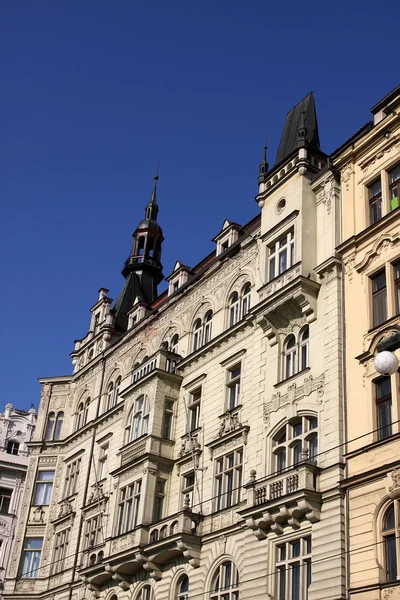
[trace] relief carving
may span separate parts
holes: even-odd
[[[310,396],[312,392],[316,392],[317,396],[317,403],[321,404],[323,400],[325,381],[325,375],[323,374],[315,379],[310,375],[304,379],[303,385],[297,387],[296,382],[288,386],[286,395],[279,392],[272,395],[271,400],[263,404],[263,415],[265,425],[269,425],[271,413],[276,411],[287,404],[297,402],[306,396]]]

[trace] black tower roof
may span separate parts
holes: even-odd
[[[315,107],[314,95],[311,91],[304,99],[288,112],[286,119],[277,154],[275,163],[276,165],[282,162],[298,148],[298,133],[299,129],[304,123],[304,118],[307,131],[306,142],[311,146],[315,149],[320,150],[320,144],[318,130],[318,126]]]

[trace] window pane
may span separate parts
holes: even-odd
[[[278,568],[279,574],[279,600],[286,600],[286,576],[285,567],[280,567]]]
[[[279,274],[280,274],[287,270],[287,252],[286,248],[280,252],[279,255]]]
[[[396,543],[396,539],[395,535],[391,535],[385,538],[386,565],[388,581],[396,581],[397,577],[397,566]]]
[[[300,564],[298,562],[291,564],[292,572],[292,596],[291,600],[300,600]]]
[[[392,505],[388,510],[386,514],[384,525],[384,529],[385,531],[390,530],[395,528],[395,522],[394,505]]]

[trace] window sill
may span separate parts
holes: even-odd
[[[182,439],[186,439],[188,435],[192,436],[197,434],[201,432],[202,430],[202,426],[198,426],[198,427],[186,432],[186,433],[179,438]]]
[[[297,377],[302,375],[310,371],[311,368],[309,367],[305,367],[307,368],[301,370],[289,377],[284,379],[277,383],[272,387],[277,388],[293,380]]]
[[[226,414],[227,413],[234,414],[242,409],[243,405],[242,404],[238,404],[236,407],[232,408],[226,408],[225,412],[218,416],[219,419],[222,419]]]

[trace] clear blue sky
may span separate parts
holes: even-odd
[[[1,127],[0,131],[1,197],[0,266],[1,298],[1,386],[0,411],[8,401],[23,409],[39,402],[37,377],[70,374],[73,339],[82,337],[89,329],[89,309],[103,285],[114,299],[124,283],[120,271],[131,247],[131,236],[149,198],[156,164],[160,159],[159,218],[165,237],[163,252],[164,275],[170,274],[176,258],[191,266],[212,250],[211,240],[227,217],[243,224],[256,214],[257,171],[265,135],[268,139],[269,163],[273,163],[286,112],[312,89],[315,93],[322,146],[327,153],[335,149],[370,118],[369,108],[400,82],[398,35],[393,34],[400,15],[399,2],[390,0],[383,5],[363,2],[304,2],[155,0],[2,0],[0,7]]]

